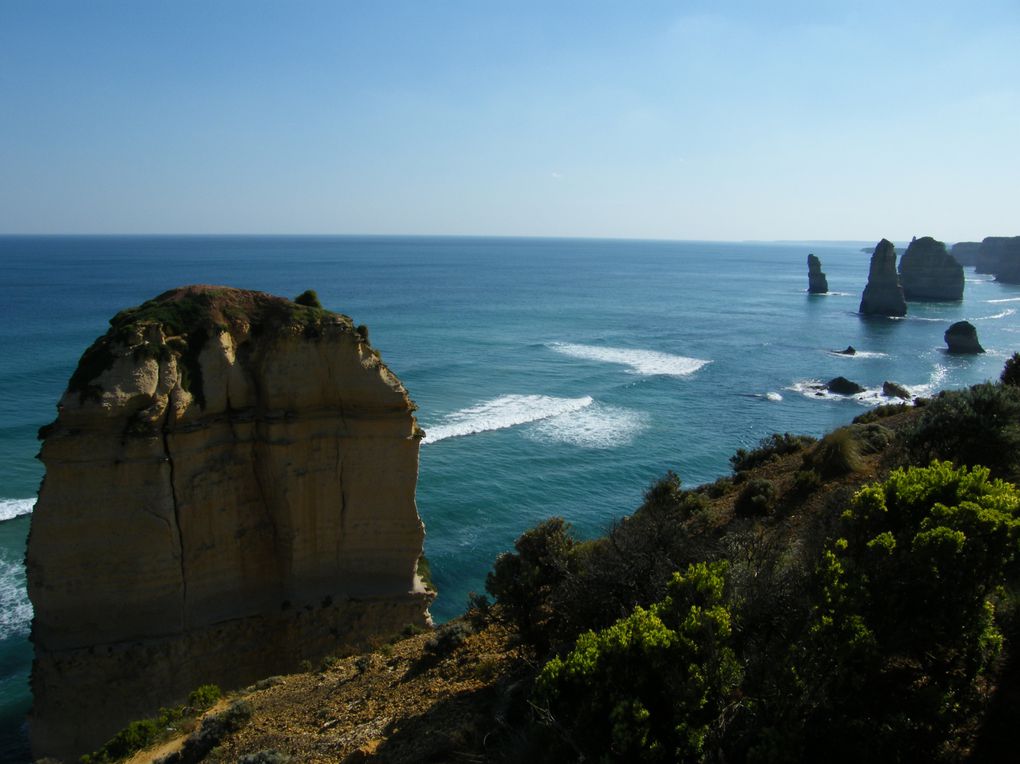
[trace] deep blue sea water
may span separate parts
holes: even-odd
[[[583,535],[596,534],[638,505],[643,489],[669,468],[690,485],[708,481],[728,471],[727,456],[776,430],[820,434],[876,404],[883,380],[895,380],[922,394],[997,377],[1008,355],[1020,348],[1020,287],[1000,285],[969,270],[963,303],[911,304],[905,320],[863,319],[856,312],[870,261],[859,244],[767,244],[586,240],[381,237],[0,237],[0,760],[25,761],[22,722],[31,702],[27,682],[32,652],[28,639],[31,609],[24,592],[23,556],[32,502],[42,476],[35,431],[55,416],[54,407],[82,352],[116,312],[179,285],[210,282],[291,296],[316,288],[324,305],[369,326],[372,341],[419,405],[418,419],[428,434],[421,451],[418,505],[427,527],[426,550],[440,595],[432,610],[438,621],[463,612],[468,591],[481,591],[490,562],[525,529],[547,516],[562,515]],[[988,353],[977,357],[947,357],[942,336],[951,321],[972,320]],[[871,389],[858,399],[816,397],[806,384],[844,374]],[[818,297],[805,294],[807,252],[819,255],[833,294]],[[861,352],[853,358],[833,354],[850,343]]]

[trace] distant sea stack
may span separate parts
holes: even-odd
[[[957,242],[951,247],[950,254],[963,266],[975,266],[977,261],[978,254],[981,246],[980,242]]]
[[[963,267],[947,250],[945,244],[929,236],[913,239],[901,259],[899,267],[899,275],[905,298],[911,301],[957,301],[963,299],[964,283]]]
[[[906,304],[903,289],[900,284],[896,268],[896,253],[894,245],[886,239],[882,239],[875,248],[870,261],[869,278],[860,303],[859,312],[865,315],[906,316]]]
[[[1020,236],[1016,237],[988,237],[983,239],[978,254],[975,270],[979,273],[993,274],[998,281],[1009,283],[1020,283]]]
[[[947,352],[955,354],[979,354],[985,352],[984,348],[980,345],[975,327],[967,321],[960,321],[951,325],[944,334],[944,340],[947,345]]]
[[[26,561],[29,593],[34,607],[31,736],[34,754],[69,759],[98,747],[127,722],[179,702],[203,682],[234,688],[266,676],[296,670],[302,661],[366,646],[411,624],[426,626],[431,595],[415,574],[425,532],[414,502],[420,435],[409,394],[347,317],[324,310],[304,294],[300,304],[263,293],[194,285],[171,291],[111,319],[111,328],[85,352],[61,400],[57,420],[40,432],[46,474],[32,520]]]
[[[828,292],[828,286],[826,276],[821,270],[821,264],[819,258],[812,254],[808,254],[807,258],[809,283],[808,292],[812,294],[824,294]]]

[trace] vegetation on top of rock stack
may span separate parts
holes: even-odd
[[[148,356],[161,359],[172,353],[181,361],[182,386],[194,395],[198,403],[205,406],[199,354],[210,338],[233,328],[247,328],[255,336],[286,327],[298,327],[307,338],[319,337],[324,322],[338,323],[353,331],[353,325],[349,318],[323,309],[314,290],[308,290],[293,301],[259,292],[230,288],[198,285],[170,290],[133,308],[120,311],[110,321],[110,329],[85,351],[68,385],[69,392],[78,393],[80,400],[99,397],[102,391],[93,381],[116,361],[112,346],[134,344],[135,358]],[[167,339],[165,343],[157,343],[145,335],[145,328],[159,326]]]

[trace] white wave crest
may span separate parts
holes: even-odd
[[[540,395],[528,395],[508,394],[486,401],[450,414],[434,426],[426,427],[426,437],[422,440],[423,444],[433,443],[450,438],[509,428],[580,410],[591,405],[594,400],[589,396],[574,398],[562,398]]]
[[[900,399],[891,399],[883,394],[883,387],[867,388],[862,392],[847,396],[830,392],[824,388],[825,383],[817,379],[796,381],[786,389],[799,393],[808,398],[819,400],[849,400],[865,406],[872,406],[884,403],[895,402]],[[912,398],[930,396],[938,391],[947,374],[948,369],[940,364],[936,364],[931,373],[926,383],[911,385],[902,385]]]
[[[0,521],[8,520],[22,515],[29,514],[33,510],[36,500],[34,499],[0,499]]]
[[[607,449],[629,445],[640,432],[647,426],[648,416],[643,413],[619,407],[596,404],[586,408],[541,420],[529,429],[528,437],[568,444],[591,449]]]
[[[1016,314],[1017,310],[1014,308],[1009,308],[996,314],[986,316],[978,317],[972,320],[995,320],[1005,318]]]
[[[29,633],[33,612],[24,581],[24,570],[21,564],[8,559],[0,554],[0,641],[13,637],[25,638]]]
[[[830,355],[846,358],[854,359],[875,358],[883,358],[888,357],[887,353],[876,351],[866,351],[858,350],[853,354],[849,354],[838,351],[828,351]]]
[[[769,392],[765,394],[765,399],[774,402],[779,402],[783,400],[783,398],[781,394],[777,392]]]
[[[992,304],[997,304],[1015,302],[1020,302],[1020,297],[1013,297],[1012,298],[990,299],[984,302]]]
[[[567,343],[553,343],[548,346],[555,351],[571,357],[628,366],[633,373],[648,376],[658,375],[677,376],[689,376],[711,361],[648,350],[607,347]]]

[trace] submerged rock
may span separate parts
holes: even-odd
[[[882,239],[875,248],[870,263],[868,282],[863,293],[859,309],[860,313],[865,315],[906,316],[906,305],[903,290],[900,284],[896,268],[896,253],[894,245],[886,239]]]
[[[110,330],[85,352],[60,403],[58,419],[41,433],[46,474],[33,517],[26,561],[29,593],[35,610],[32,634],[35,650],[31,736],[35,755],[68,758],[96,748],[126,723],[182,701],[196,686],[212,682],[231,689],[270,675],[297,670],[301,661],[368,645],[411,624],[426,626],[431,595],[415,574],[425,534],[414,501],[420,433],[407,392],[346,316],[256,292],[198,285],[175,290],[112,318]]]
[[[821,264],[819,259],[813,254],[808,254],[807,258],[809,283],[808,292],[812,294],[823,294],[828,292],[828,286],[826,276],[821,270]]]
[[[886,397],[903,399],[904,400],[910,400],[912,397],[911,393],[903,386],[891,381],[884,381],[882,389],[882,394]]]
[[[899,270],[900,280],[906,300],[925,301],[955,301],[963,299],[964,279],[963,268],[952,255],[947,252],[945,244],[928,236],[913,239],[900,261]]]
[[[960,321],[951,325],[944,334],[944,340],[947,344],[949,353],[962,354],[978,354],[986,352],[978,341],[976,329],[972,324],[966,321]]]
[[[838,376],[830,380],[825,385],[825,389],[832,393],[847,396],[853,395],[864,392],[866,388],[842,376]]]

